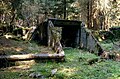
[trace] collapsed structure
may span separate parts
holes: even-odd
[[[41,45],[45,45],[53,47],[56,47],[53,45],[57,45],[54,43],[58,43],[59,41],[59,46],[62,46],[60,45],[67,47],[82,48],[84,48],[90,51],[91,52],[93,52],[97,54],[102,53],[103,51],[102,47],[101,47],[96,39],[91,32],[87,29],[82,21],[68,20],[63,20],[53,19],[49,19],[43,23],[41,23],[38,27],[35,32],[36,32],[34,36],[33,40],[37,40]]]

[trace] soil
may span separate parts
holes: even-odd
[[[34,43],[32,43],[25,41],[18,41],[10,39],[8,39],[4,37],[0,37],[0,55],[14,55],[21,54],[36,53],[54,53],[54,51],[50,48],[49,48],[46,46],[40,46]]]

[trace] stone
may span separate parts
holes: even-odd
[[[56,74],[57,70],[58,69],[52,69],[51,72],[51,76],[54,76]]]
[[[28,75],[30,76],[28,77],[33,78],[41,78],[43,76],[41,74],[37,72],[34,72]]]

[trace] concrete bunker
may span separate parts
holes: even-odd
[[[35,39],[37,39],[41,45],[44,45],[49,46],[49,42],[51,39],[49,38],[53,36],[50,35],[50,28],[58,27],[59,29],[59,27],[62,28],[61,38],[60,43],[61,43],[63,47],[67,47],[82,48],[86,49],[91,52],[93,52],[97,54],[98,54],[104,51],[104,49],[102,48],[97,40],[91,32],[90,30],[85,27],[83,22],[82,21],[68,20],[51,19],[48,19],[48,20],[42,23],[38,27],[36,30],[38,30],[38,34],[36,36],[35,34]]]
[[[80,37],[81,33],[80,35],[81,27],[81,21],[68,20],[64,20],[52,19],[48,19],[47,22],[45,22],[43,26],[44,26],[43,30],[44,28],[44,33],[42,33],[43,35],[41,36],[44,36],[39,38],[41,39],[42,38],[44,39],[40,41],[43,41],[41,43],[45,42],[44,43],[45,45],[49,45],[49,40],[52,40],[49,38],[50,34],[50,27],[54,28],[55,27],[62,28],[61,38],[60,43],[61,41],[62,46],[67,47],[76,47],[80,45]]]

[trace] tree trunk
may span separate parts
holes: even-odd
[[[90,27],[90,13],[89,15],[90,11],[90,3],[89,5],[90,1],[88,0],[87,7],[87,25],[89,29]]]
[[[66,0],[64,0],[64,19],[66,19]]]
[[[89,15],[89,20],[90,24],[89,22],[89,27],[92,28],[92,11],[93,13],[92,8],[93,4],[93,0],[91,0],[89,4],[90,4],[89,10],[90,8]]]
[[[17,55],[9,55],[5,56],[7,55],[4,56],[0,56],[0,60],[4,60],[5,59],[9,61],[13,61],[24,60],[37,59],[60,59],[64,58],[65,54],[64,56],[64,51],[63,51],[59,54],[31,54]]]

